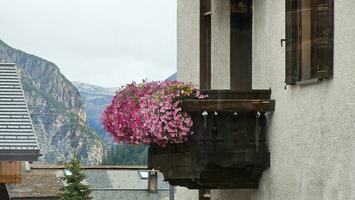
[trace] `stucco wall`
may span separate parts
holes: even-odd
[[[177,66],[177,79],[181,81],[188,82],[198,85],[199,83],[199,47],[200,44],[199,39],[199,18],[200,18],[199,14],[200,0],[177,0]],[[198,190],[189,190],[185,188],[181,187],[176,187],[175,200],[193,200],[198,199]]]
[[[212,15],[211,22],[211,87],[215,89],[229,89],[230,87],[230,26],[229,14],[230,6],[229,0],[211,0],[211,11]]]
[[[355,100],[354,80],[355,46],[355,39],[351,38],[355,29],[355,25],[352,20],[355,16],[354,8],[355,4],[353,1],[335,1],[335,34],[334,79],[313,84],[290,86],[284,89],[285,64],[285,49],[280,46],[280,39],[285,37],[285,5],[284,0],[255,0],[254,33],[254,60],[253,68],[254,88],[272,87],[272,96],[276,101],[276,109],[271,118],[269,132],[269,146],[271,154],[271,168],[264,175],[259,189],[256,193],[256,199],[269,200],[293,199],[322,200],[355,199],[352,186],[355,181],[353,177],[355,172],[353,147],[355,143],[354,132],[354,120],[351,116],[352,104]]]
[[[271,155],[271,168],[264,173],[258,190],[212,190],[212,200],[329,200],[342,200],[355,199],[355,163],[355,40],[353,36],[355,32],[355,22],[354,1],[335,1],[334,75],[333,79],[313,84],[289,86],[284,90],[285,62],[285,48],[280,46],[280,39],[285,38],[285,0],[254,0],[253,39],[253,89],[259,89],[272,88],[272,98],[276,100],[276,111],[270,115],[268,138]],[[178,19],[187,21],[178,23],[178,43],[182,42],[178,49],[178,79],[198,82],[198,50],[198,25],[198,0],[178,0],[179,14]],[[228,9],[224,3],[229,0],[215,0],[212,4],[212,88],[228,88],[229,69],[229,44],[229,33],[226,29],[229,25],[229,17],[223,11]],[[194,35],[181,33],[186,27],[193,28]],[[188,199],[181,196],[178,200]],[[196,16],[191,21],[190,15]],[[217,49],[220,41],[221,46]],[[198,199],[196,195],[193,199]]]
[[[198,190],[190,190],[186,188],[182,187],[176,187],[175,200],[198,200],[199,198],[199,194]]]
[[[195,84],[199,84],[199,66],[200,61],[199,60],[199,34],[200,36],[199,29],[199,0],[177,0],[177,64],[177,79],[186,82],[191,82]]]

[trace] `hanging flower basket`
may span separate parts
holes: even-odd
[[[192,134],[191,129],[193,123],[190,116],[186,112],[182,111],[181,103],[184,98],[197,98],[202,99],[206,97],[198,92],[196,87],[191,84],[176,81],[152,82],[143,81],[142,83],[138,84],[134,82],[123,87],[119,90],[113,98],[112,103],[105,110],[102,118],[104,127],[108,133],[110,133],[115,141],[130,144],[154,144],[165,147],[168,143],[182,143],[186,141],[188,136]]]

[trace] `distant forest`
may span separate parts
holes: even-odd
[[[104,157],[102,163],[102,165],[147,165],[148,153],[148,146],[142,145],[134,145],[120,144],[112,147]]]

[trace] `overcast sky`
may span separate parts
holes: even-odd
[[[44,58],[57,64],[65,76],[72,81],[80,81],[107,87],[116,87],[134,80],[139,81],[145,78],[152,80],[161,80],[166,78],[176,71],[176,0],[0,0],[0,39],[13,47]]]

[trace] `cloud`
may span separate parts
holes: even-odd
[[[42,57],[56,63],[70,80],[80,81],[105,86],[116,87],[133,80],[138,81],[144,78],[152,80],[165,79],[176,71],[176,1],[168,0],[0,0],[0,6],[2,10],[0,14],[0,38],[14,47]]]

